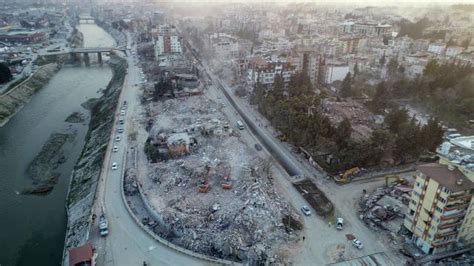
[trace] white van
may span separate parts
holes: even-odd
[[[245,128],[243,123],[239,120],[237,122],[237,127],[241,130],[243,130]]]

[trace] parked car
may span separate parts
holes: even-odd
[[[125,111],[123,110],[121,110],[120,113],[121,116],[124,116],[125,115]]]
[[[341,230],[343,229],[343,225],[344,221],[343,218],[339,218],[341,217],[337,218],[336,222],[336,226],[337,230]]]
[[[114,146],[113,148],[113,152],[118,152],[118,146]]]
[[[311,209],[310,211],[309,207],[305,206],[303,206],[302,205],[301,210],[304,214],[304,215],[309,216],[311,215]]]
[[[112,170],[116,170],[118,167],[117,163],[115,162],[112,163],[112,168],[111,166]]]
[[[115,141],[117,142],[121,140],[120,136],[116,136]]]
[[[361,241],[356,238],[354,240],[353,238],[352,245],[359,249],[362,249],[363,247],[363,245]]]
[[[122,128],[118,128],[117,131],[119,133],[123,133],[124,131],[124,129]]]
[[[258,144],[255,144],[254,146],[257,151],[261,151],[262,150],[262,146]]]

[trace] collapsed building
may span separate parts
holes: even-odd
[[[151,205],[163,217],[164,223],[170,228],[166,238],[176,244],[200,253],[236,261],[245,261],[251,264],[266,263],[289,263],[287,244],[299,239],[298,232],[302,227],[299,214],[280,195],[277,188],[273,187],[271,164],[257,156],[254,151],[241,139],[239,130],[235,130],[221,111],[222,105],[204,95],[185,98],[171,98],[149,103],[148,114],[152,121],[147,142],[151,153],[158,154],[158,160],[150,160],[146,176],[137,177]]]

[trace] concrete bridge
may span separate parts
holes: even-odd
[[[52,52],[41,53],[40,55],[48,56],[49,55],[57,55],[70,54],[71,56],[74,60],[79,59],[78,57],[82,54],[84,58],[84,59],[87,63],[89,60],[89,54],[93,54],[95,53],[97,54],[99,63],[102,63],[102,53],[110,53],[114,51],[121,51],[125,53],[126,53],[126,48],[124,47],[84,47],[82,48],[70,48],[63,50]]]
[[[79,22],[82,23],[95,23],[95,19],[91,16],[85,15],[80,15],[79,18]]]

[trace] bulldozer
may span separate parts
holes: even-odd
[[[385,177],[385,187],[388,187],[389,183],[388,185],[388,180],[391,179],[395,179],[396,182],[402,185],[408,185],[409,182],[404,178],[399,177],[401,176],[395,175],[388,175],[386,176]]]

